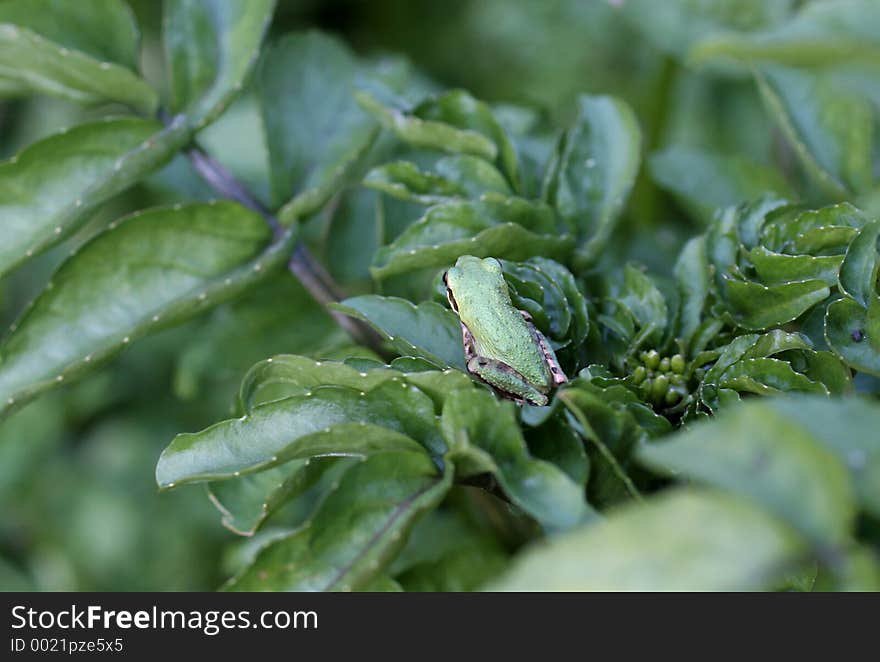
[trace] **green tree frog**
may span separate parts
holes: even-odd
[[[548,394],[552,388],[568,381],[547,339],[536,329],[529,314],[514,307],[499,261],[493,258],[482,259],[464,254],[443,276],[449,303],[460,319],[467,368],[469,372],[492,387],[502,396],[513,400],[521,404],[525,402],[541,406],[548,404]]]

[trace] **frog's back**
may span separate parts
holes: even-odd
[[[502,278],[498,284],[486,288],[482,293],[481,315],[473,317],[462,315],[462,321],[475,338],[475,349],[479,355],[505,362],[512,356],[519,357],[520,371],[526,378],[535,383],[547,382],[550,376],[540,349],[533,340],[530,328],[520,312],[512,304],[506,284]],[[524,366],[534,366],[531,371]],[[467,306],[465,310],[475,309]]]

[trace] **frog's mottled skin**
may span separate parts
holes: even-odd
[[[468,370],[506,397],[539,405],[548,404],[547,394],[552,387],[567,381],[552,350],[544,337],[534,326],[526,313],[515,308],[511,301],[507,284],[503,277],[500,263],[494,258],[481,259],[471,256],[462,256],[444,275],[449,301],[461,320],[463,339]]]

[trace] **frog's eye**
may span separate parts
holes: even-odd
[[[449,288],[448,279],[448,271],[443,273],[442,279],[445,287],[446,287],[446,292],[447,298],[453,311],[458,312],[458,308],[451,289]]]
[[[488,257],[483,260],[483,264],[487,271],[489,271],[500,274],[502,272],[502,268],[500,262],[496,258]]]

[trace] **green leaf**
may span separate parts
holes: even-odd
[[[326,311],[288,271],[280,271],[248,292],[247,296],[218,307],[191,329],[190,338],[175,354],[174,393],[180,399],[202,402],[216,397],[226,411],[229,394],[253,365],[268,355],[286,351],[323,355],[349,340]],[[286,302],[279,308],[278,301]]]
[[[573,126],[563,134],[548,169],[544,187],[544,198],[558,210],[562,217],[578,228],[579,244],[577,255],[577,263],[582,269],[596,259],[608,241],[635,181],[640,166],[641,134],[634,112],[622,101],[613,97],[581,95],[578,101],[578,116]]]
[[[758,283],[727,279],[727,293],[730,312],[735,322],[740,326],[747,329],[759,330],[783,324],[797,318],[813,306],[827,298],[831,294],[827,284],[820,280],[796,281],[768,287]]]
[[[387,129],[391,130],[401,140],[415,147],[437,150],[453,154],[468,154],[480,157],[493,162],[499,153],[496,143],[484,134],[467,126],[459,128],[447,122],[424,119],[409,111],[399,108],[385,105],[369,92],[362,90],[354,93],[358,103]]]
[[[135,71],[139,68],[139,49],[140,35],[134,14],[124,0],[92,0],[72,3],[67,0],[5,0],[0,6],[0,23],[10,23],[29,29],[53,42],[88,55],[97,60],[114,62]]]
[[[413,163],[406,161],[398,161],[380,166],[370,171],[364,180],[364,185],[400,199],[425,205],[442,203],[454,198],[478,199],[483,193],[493,192],[509,196],[512,192],[507,182],[498,170],[488,162],[480,158],[467,155],[456,155],[439,159],[435,167],[436,173],[422,171]]]
[[[826,310],[825,323],[825,339],[831,349],[851,367],[858,371],[880,376],[880,324],[870,325],[867,311],[857,302],[847,297],[831,303]],[[871,307],[877,309],[876,303]]]
[[[792,391],[801,391],[829,395],[828,389],[821,384],[794,370],[789,363],[778,359],[768,358],[747,358],[736,363],[725,371],[718,380],[718,387],[734,389],[739,392],[749,392],[761,395],[772,395]]]
[[[837,285],[838,277],[843,257],[838,255],[824,256],[800,255],[790,255],[771,251],[762,246],[757,246],[747,253],[749,261],[754,265],[756,273],[763,283],[769,285],[779,285],[793,281],[820,280],[826,283],[829,288]]]
[[[626,265],[624,271],[623,288],[617,296],[618,300],[629,310],[641,330],[640,336],[646,339],[651,339],[655,342],[659,342],[667,325],[668,313],[666,299],[654,283],[651,278],[632,265]]]
[[[164,3],[163,36],[167,69],[170,79],[170,112],[185,113],[190,126],[200,129],[218,117],[239,93],[258,55],[263,36],[272,17],[276,0],[253,0],[243,3],[236,0],[168,0]]]
[[[718,493],[689,489],[663,494],[649,501],[620,508],[603,521],[551,539],[520,555],[510,571],[489,588],[512,591],[628,591],[662,591],[751,590],[773,587],[788,564],[799,558],[804,550],[803,542],[792,530],[764,511],[741,499]]]
[[[878,277],[880,270],[880,255],[878,245],[880,237],[880,220],[875,220],[864,226],[854,238],[847,249],[845,258],[839,272],[839,282],[840,288],[843,292],[866,308],[869,306],[871,299],[877,295]]]
[[[619,9],[629,21],[637,27],[655,47],[667,53],[683,58],[694,43],[707,35],[746,34],[750,31],[776,25],[788,16],[793,0],[708,0],[695,2],[691,0],[666,0],[659,4],[651,0],[626,0]]]
[[[0,348],[0,413],[18,406],[46,390],[68,382],[143,335],[186,318],[235,295],[285,260],[295,237],[290,232],[270,244],[270,231],[261,216],[237,204],[225,202],[153,210],[132,215],[92,239],[60,266],[42,294],[24,314]]]
[[[464,197],[464,190],[456,183],[434,173],[421,171],[416,164],[406,161],[398,161],[374,168],[366,176],[363,183],[366,186],[405,201],[426,205],[438,204],[457,197]]]
[[[587,505],[581,487],[555,465],[531,457],[514,414],[515,409],[513,403],[500,401],[484,390],[455,391],[447,397],[441,419],[441,428],[449,448],[448,456],[465,475],[487,472],[493,473],[510,500],[550,530],[567,529],[594,516],[592,509]]]
[[[845,542],[851,534],[855,518],[854,496],[847,471],[835,455],[813,439],[809,431],[795,419],[778,413],[770,403],[756,401],[727,410],[715,419],[697,424],[685,432],[639,449],[638,458],[650,467],[675,476],[694,480],[747,497],[797,528],[816,543],[837,544]]]
[[[4,240],[0,248],[0,275],[67,237],[83,223],[98,205],[170,160],[173,155],[188,139],[188,133],[179,122],[164,129],[156,122],[134,118],[109,118],[103,121],[81,125],[38,142],[0,166],[0,222],[4,230]]]
[[[744,200],[753,199],[767,192],[775,193],[787,198],[795,197],[781,173],[776,169],[737,154],[720,154],[685,146],[673,146],[652,154],[649,163],[653,178],[661,187],[675,195],[705,224],[711,222],[716,209],[737,204]]]
[[[459,319],[454,313],[434,302],[423,302],[417,306],[404,299],[374,295],[365,295],[347,299],[332,308],[367,322],[383,335],[401,355],[415,355],[426,359],[439,367],[451,366],[464,370],[465,366]]]
[[[574,277],[567,268],[553,260],[538,256],[521,263],[502,260],[505,279],[510,287],[512,300],[515,306],[530,313],[536,325],[558,346],[580,346],[589,331],[589,316],[586,299],[580,290]]]
[[[381,210],[382,200],[380,195],[375,191],[359,188],[344,190],[326,210],[329,216],[329,221],[324,237],[324,247],[325,265],[331,275],[341,286],[353,288],[371,282],[370,267],[374,253],[382,243],[384,230]]]
[[[844,2],[806,2],[799,13],[790,20],[764,30],[749,32],[726,32],[704,38],[693,47],[689,59],[695,64],[718,60],[731,60],[745,63],[772,62],[800,67],[824,67],[857,62],[876,63],[880,57],[880,11],[874,0],[848,0]]]
[[[455,201],[429,208],[423,217],[411,225],[389,245],[383,247],[376,253],[371,271],[376,278],[385,278],[423,268],[450,266],[462,253],[484,258],[491,256],[501,259],[522,260],[537,255],[560,258],[568,254],[573,246],[573,237],[558,233],[552,211],[548,207],[524,199],[487,194],[479,201]]]
[[[700,236],[689,240],[682,249],[673,270],[676,282],[681,299],[681,308],[678,322],[677,335],[684,342],[688,344],[701,325],[703,312],[709,293],[711,278],[709,271],[705,236]]]
[[[302,495],[319,482],[331,468],[347,462],[338,458],[317,458],[289,462],[258,473],[208,484],[209,498],[222,515],[222,522],[225,527],[238,535],[253,536],[267,520],[283,506]]]
[[[414,527],[408,543],[389,569],[407,592],[418,591],[472,591],[500,573],[508,563],[508,555],[492,534],[455,511],[435,510],[429,514]]]
[[[502,125],[497,121],[488,105],[476,99],[464,90],[451,90],[426,99],[413,110],[413,115],[427,121],[439,122],[462,129],[473,131],[487,137],[497,149],[496,163],[501,171],[505,173],[514,190],[519,191],[520,187],[517,156],[514,147]],[[480,154],[474,154],[491,160],[491,158]]]
[[[590,470],[590,462],[581,439],[564,420],[562,416],[554,416],[537,428],[527,431],[527,442],[529,450],[536,458],[552,463],[561,469],[576,483],[580,485],[586,485]]]
[[[264,547],[251,564],[224,586],[225,591],[347,591],[365,588],[380,575],[403,547],[410,532],[422,515],[436,507],[450,488],[452,471],[439,476],[436,468],[426,456],[410,453],[390,453],[371,457],[349,470],[340,480],[338,486],[326,499],[310,524]]]
[[[279,212],[280,221],[288,223],[299,217],[305,217],[317,210],[346,183],[352,171],[372,144],[378,128],[374,120],[357,105],[353,93],[362,67],[346,45],[337,39],[318,32],[304,32],[287,35],[269,49],[260,71],[260,88],[262,111],[270,158],[273,199],[284,206]]]
[[[362,391],[369,391],[390,380],[401,377],[401,373],[394,370],[380,369],[363,372],[343,363],[332,361],[317,361],[308,357],[293,355],[276,355],[253,366],[245,376],[242,382],[239,395],[241,407],[244,412],[250,412],[256,406],[297,395],[302,395],[321,386],[341,386]]]
[[[774,118],[809,176],[828,195],[834,198],[845,198],[849,191],[861,192],[870,188],[872,167],[873,121],[871,105],[865,98],[834,88],[828,80],[797,71],[779,68],[768,68],[757,75],[758,86],[769,112]]]
[[[156,467],[156,479],[161,488],[168,488],[183,483],[205,480],[215,480],[268,468],[289,460],[325,456],[349,456],[364,457],[374,453],[404,451],[424,454],[424,446],[435,452],[442,452],[443,444],[434,425],[434,407],[432,401],[417,389],[397,378],[370,391],[363,391],[341,386],[323,386],[312,391],[259,405],[240,418],[223,421],[200,432],[179,434],[163,452]]]
[[[767,405],[786,416],[814,439],[836,455],[848,470],[862,506],[876,517],[880,515],[880,446],[876,442],[876,431],[880,425],[880,406],[875,402],[853,397],[830,400],[826,398],[810,396],[800,396],[768,400]]]
[[[47,94],[86,104],[119,102],[150,115],[155,111],[158,101],[157,93],[136,74],[138,34],[131,10],[119,0],[97,0],[90,2],[67,2],[63,0],[11,0],[0,4],[0,89],[6,95]]]
[[[628,472],[632,448],[654,434],[664,434],[671,429],[668,421],[640,402],[633,392],[619,385],[601,388],[583,379],[576,379],[570,383],[556,395],[570,412],[569,420],[573,428],[589,443],[591,466],[591,475],[588,487],[591,502],[603,505],[626,499],[640,499],[640,492]]]

